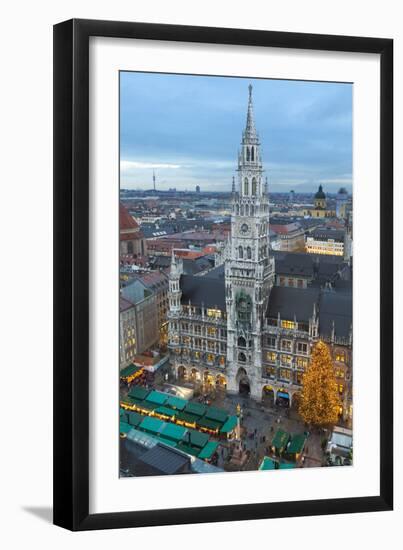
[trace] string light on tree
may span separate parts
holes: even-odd
[[[311,361],[304,374],[302,380],[302,390],[299,405],[299,413],[306,423],[319,426],[334,425],[338,420],[341,402],[340,402],[337,383],[334,372],[331,355],[328,347],[323,341],[319,341],[315,346],[312,352]]]

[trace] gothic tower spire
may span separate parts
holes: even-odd
[[[252,86],[250,85],[245,129],[242,133],[241,148],[239,152],[237,173],[238,185],[235,193],[233,185],[232,200],[231,233],[230,250],[225,263],[227,322],[227,341],[228,391],[235,391],[240,368],[248,353],[251,363],[247,369],[243,367],[249,380],[252,396],[258,387],[257,381],[261,378],[262,365],[261,346],[261,337],[270,291],[274,281],[274,262],[269,253],[269,204],[267,190],[264,180],[259,138],[255,124],[253,107]]]
[[[254,118],[253,104],[252,91],[253,88],[251,84],[248,86],[249,92],[249,97],[247,115],[246,125],[244,135],[244,139],[250,141],[257,140],[257,135]]]

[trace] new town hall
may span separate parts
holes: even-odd
[[[251,86],[250,85],[246,125],[243,135],[238,160],[237,178],[233,178],[232,195],[231,237],[226,246],[218,265],[203,275],[183,275],[182,261],[173,254],[169,282],[169,344],[172,368],[177,378],[223,388],[228,392],[249,394],[255,400],[269,399],[291,407],[298,398],[303,373],[309,362],[312,347],[320,338],[328,343],[333,355],[335,371],[342,400],[344,418],[351,418],[352,364],[352,306],[351,279],[334,278],[332,283],[322,284],[313,278],[306,285],[306,278],[297,279],[298,265],[290,269],[294,274],[287,285],[278,285],[274,255],[269,243],[269,201],[267,180],[264,176],[259,137],[255,126]],[[304,255],[296,255],[301,263]]]

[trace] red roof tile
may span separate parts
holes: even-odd
[[[127,230],[134,229],[138,230],[139,226],[122,203],[120,203],[119,217],[120,229],[121,230]]]
[[[297,230],[302,229],[301,228],[300,224],[296,223],[291,223],[289,224],[270,224],[270,229],[276,233],[279,234],[287,234]]]

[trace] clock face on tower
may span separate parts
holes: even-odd
[[[249,228],[247,224],[245,223],[243,223],[240,228],[242,233],[244,234],[248,232]]]

